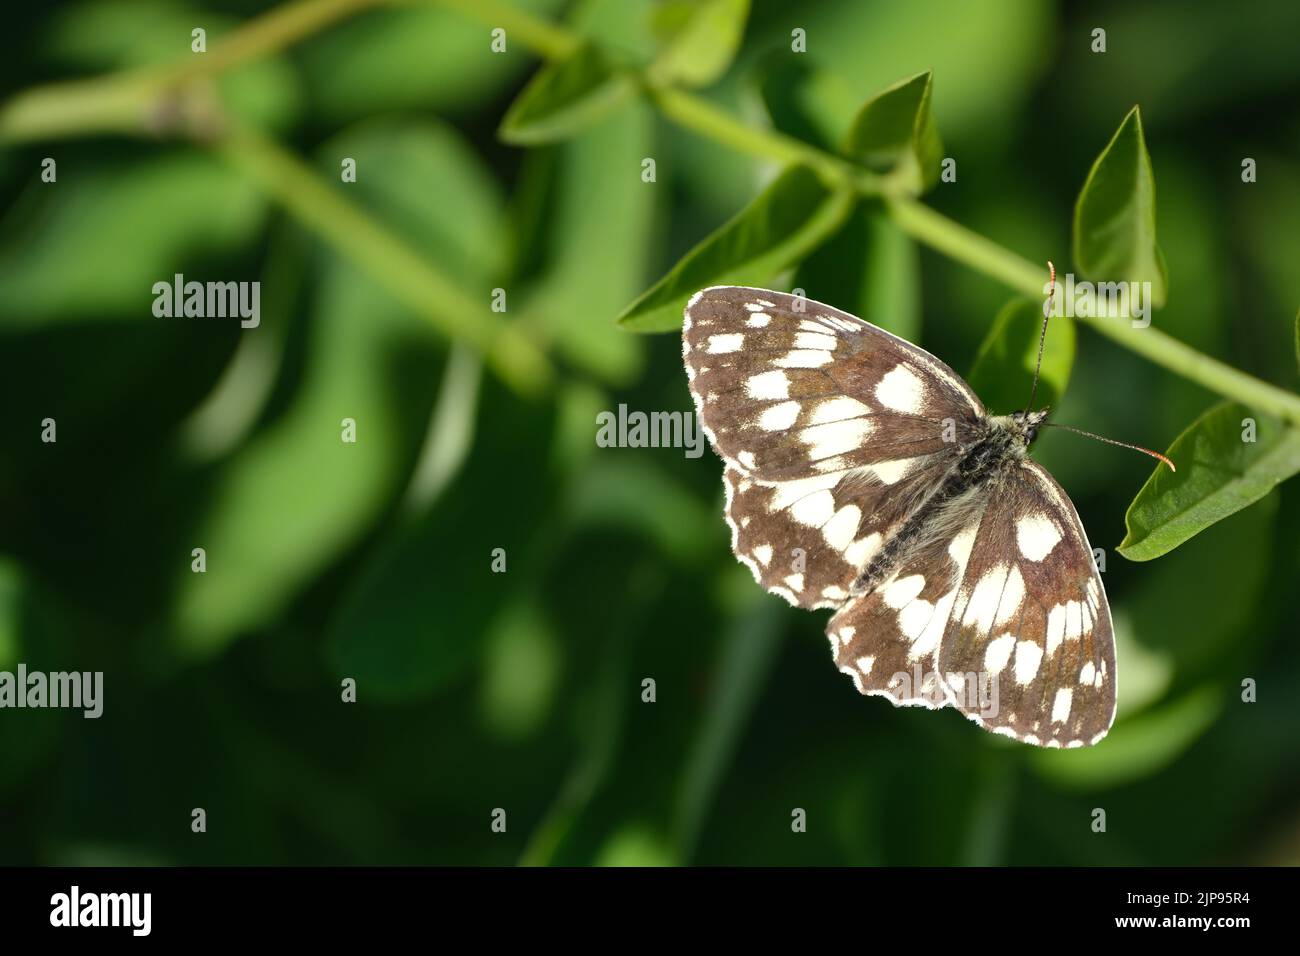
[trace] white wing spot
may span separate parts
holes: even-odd
[[[1020,551],[1027,559],[1037,562],[1042,561],[1053,549],[1062,537],[1061,531],[1046,514],[1038,513],[1022,517],[1017,521],[1016,528],[1017,540]]]
[[[882,483],[888,485],[894,484],[911,472],[918,462],[919,458],[910,458],[878,462],[867,467]]]
[[[1015,652],[1014,671],[1015,681],[1022,686],[1031,683],[1037,674],[1042,659],[1043,653],[1040,647],[1031,641],[1021,641],[1016,644]]]
[[[767,566],[771,561],[773,554],[773,547],[769,544],[762,544],[753,548],[753,554],[762,565]]]
[[[802,498],[794,503],[790,510],[791,517],[796,522],[812,527],[822,527],[835,513],[834,496],[830,490],[822,490]]]
[[[1023,578],[1017,566],[1012,565],[1006,579],[995,618],[993,623],[994,627],[1000,627],[1006,624],[1016,616],[1026,592]]]
[[[708,339],[706,351],[710,354],[716,354],[733,353],[739,351],[743,345],[744,335],[740,333],[723,334],[713,335]]]
[[[919,635],[915,637],[908,653],[908,661],[914,661],[934,653],[940,642],[946,629],[952,607],[959,591],[955,588],[939,599],[928,614],[928,619]],[[929,603],[919,599],[911,607],[922,605],[929,609]],[[900,614],[900,625],[903,618]]]
[[[915,600],[924,588],[925,578],[921,575],[916,574],[895,580],[882,589],[881,596],[884,603],[889,607],[895,610],[901,610]]]
[[[753,470],[756,466],[756,458],[752,452],[745,450],[737,453],[737,459],[745,468]]]
[[[758,427],[767,431],[782,431],[791,427],[798,418],[800,407],[799,403],[794,401],[789,401],[769,407],[762,412],[757,421]]]
[[[784,580],[791,590],[797,593],[802,591],[804,586],[804,575],[800,573],[788,575]]]
[[[1072,704],[1073,689],[1069,688],[1062,688],[1057,691],[1054,699],[1051,716],[1051,723],[1062,723],[1068,720]]]
[[[977,583],[966,606],[964,615],[961,622],[963,626],[974,626],[979,634],[986,633],[991,630],[1002,592],[1009,570],[1007,564],[998,564],[985,572]]]
[[[794,342],[795,348],[806,349],[816,349],[832,351],[836,348],[837,342],[835,337],[829,334],[804,331],[796,334]]]
[[[948,547],[949,557],[960,567],[964,567],[968,561],[976,535],[978,526],[973,524],[964,529],[952,539]]]
[[[1092,661],[1088,661],[1082,667],[1079,674],[1079,684],[1091,685],[1097,675],[1095,666]]]
[[[863,568],[870,559],[881,547],[883,540],[882,535],[877,531],[865,538],[854,541],[845,552],[845,560],[852,566],[856,568]]]
[[[841,477],[836,474],[825,474],[778,483],[767,505],[769,512],[777,512],[783,510],[805,496],[822,489],[834,489]]]
[[[822,533],[828,545],[837,552],[845,552],[852,543],[859,526],[862,512],[858,506],[850,504],[840,508],[822,529]]]
[[[875,389],[876,398],[885,406],[899,412],[915,415],[921,412],[925,405],[925,387],[922,379],[905,364],[900,364],[881,378]]]
[[[1072,600],[1065,605],[1066,623],[1065,639],[1070,640],[1076,640],[1080,638],[1083,632],[1082,623],[1082,603]]]
[[[771,316],[761,312],[755,313],[747,320],[747,326],[753,328],[762,328],[767,326],[771,320]]]
[[[769,371],[751,376],[746,383],[746,391],[749,398],[761,401],[784,400],[789,398],[789,380],[785,372],[779,371]]]
[[[867,438],[874,430],[874,422],[864,417],[822,424],[804,428],[800,433],[801,440],[809,447],[809,457],[814,461],[829,459],[861,448]]]
[[[984,670],[990,674],[999,674],[1004,670],[1009,662],[1015,642],[1015,636],[1008,633],[990,641],[986,649],[984,664]]]
[[[863,675],[870,675],[872,669],[874,665],[875,657],[873,656],[859,657],[856,662]]]
[[[818,368],[831,362],[833,358],[832,353],[822,350],[794,349],[784,355],[774,360],[773,364],[783,368]]]
[[[1056,605],[1049,612],[1046,631],[1046,652],[1050,657],[1061,644],[1066,635],[1066,610],[1064,605]]]
[[[752,303],[746,303],[745,307],[748,311],[757,313],[762,311],[766,307],[762,304],[757,302]]]
[[[863,417],[870,414],[870,407],[847,395],[823,400],[812,406],[809,423],[813,425],[825,424]]]

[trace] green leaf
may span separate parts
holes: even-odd
[[[899,78],[928,67],[943,81],[934,106],[945,133],[957,140],[1002,143],[1020,121],[1048,64],[1041,53],[1060,29],[1055,8],[1033,0],[984,0],[978,4],[953,3],[948,0],[912,0],[906,3],[800,3],[797,25],[806,30],[809,46],[808,60],[815,56],[817,69],[838,79],[825,103],[834,119],[835,142],[839,142],[863,101]],[[790,27],[779,17],[761,17],[780,41],[789,59]],[[853,96],[843,100],[838,87],[846,86]]]
[[[636,87],[631,75],[617,68],[594,46],[586,43],[565,60],[545,66],[533,78],[508,109],[499,129],[500,139],[516,145],[530,145],[566,139],[589,127],[634,95]]]
[[[726,72],[739,48],[749,13],[750,0],[674,0],[658,7],[655,12],[655,30],[669,38],[649,68],[649,75],[656,82],[696,87],[706,86],[717,80]]]
[[[497,738],[512,742],[527,738],[537,732],[552,709],[563,668],[562,646],[534,595],[520,595],[503,607],[485,634],[485,671],[480,696],[480,708],[485,724]]]
[[[1162,556],[1206,528],[1264,497],[1275,485],[1300,471],[1300,431],[1269,417],[1256,414],[1238,403],[1223,403],[1214,407],[1178,436],[1167,452],[1177,467],[1177,473],[1160,464],[1130,505],[1125,517],[1128,534],[1118,548],[1130,560],[1143,561]],[[1250,427],[1245,420],[1254,421],[1254,440],[1248,442]]]
[[[1006,304],[996,318],[977,354],[968,382],[988,408],[996,414],[1023,408],[1030,397],[1043,319],[1041,302],[1018,297]],[[1076,335],[1072,318],[1053,316],[1048,327],[1035,402],[1036,407],[1056,407],[1065,393],[1074,360]]]
[[[580,136],[549,151],[533,151],[524,169],[530,174],[525,187],[538,194],[546,212],[533,244],[544,258],[539,276],[529,287],[523,310],[536,319],[563,359],[613,385],[628,385],[639,376],[645,344],[624,333],[607,320],[643,288],[653,241],[656,189],[640,180],[640,162],[652,149],[654,118],[649,106],[637,101]]]
[[[1300,310],[1298,310],[1295,321],[1294,332],[1296,358],[1298,368],[1300,368]]]
[[[678,858],[691,861],[710,811],[778,657],[784,620],[783,608],[751,588],[746,593],[744,608],[736,615],[724,638],[712,693],[698,720],[698,729],[683,767],[674,814],[673,835]]]
[[[694,564],[716,544],[710,535],[703,533],[712,519],[712,511],[661,471],[637,466],[624,458],[595,461],[574,481],[569,518],[571,528],[582,530],[598,527],[616,528],[640,535],[653,542],[680,565]]]
[[[354,677],[372,700],[393,702],[417,699],[438,692],[479,666],[493,644],[488,637],[502,610],[516,601],[515,588],[529,588],[550,539],[536,528],[536,517],[554,508],[555,477],[547,462],[556,425],[551,405],[522,404],[490,380],[484,383],[483,410],[470,457],[463,469],[428,511],[402,524],[377,547],[350,581],[325,636],[329,660],[340,677]],[[530,481],[519,483],[516,471],[499,467],[507,456],[528,472]],[[503,549],[504,573],[493,573],[497,549]],[[500,506],[483,508],[488,499]]]
[[[810,169],[802,166],[790,167],[740,213],[698,244],[666,275],[624,310],[617,322],[633,331],[653,332],[680,329],[685,302],[698,290],[713,285],[761,285],[808,254],[837,230],[856,203],[850,194],[830,191]]]
[[[1111,141],[1095,162],[1077,200],[1073,228],[1074,260],[1082,275],[1091,280],[1151,282],[1151,300],[1157,306],[1163,305],[1166,296],[1167,280],[1164,260],[1156,242],[1154,175],[1145,142],[1139,109],[1134,106]]]
[[[942,146],[931,109],[932,75],[927,71],[899,82],[867,101],[858,112],[847,135],[844,147],[845,154],[874,170],[893,175],[910,193],[922,193],[939,180]]]
[[[812,63],[802,56],[792,57],[779,48],[764,57],[754,68],[752,81],[774,128],[791,136],[830,152],[839,151],[849,128],[863,106],[864,99],[842,75],[826,68],[824,63]]]
[[[286,406],[211,476],[202,512],[193,519],[191,545],[174,558],[179,569],[171,632],[183,652],[211,653],[242,632],[266,626],[346,549],[356,544],[393,503],[409,476],[437,389],[440,345],[426,325],[351,264],[326,255],[322,261],[310,331],[302,348],[301,367],[292,370]],[[504,259],[504,204],[495,182],[453,130],[439,124],[384,121],[346,132],[321,150],[323,162],[334,171],[339,155],[355,157],[360,169],[384,170],[384,176],[360,176],[352,186],[381,220],[443,264],[468,286],[482,286]],[[207,572],[190,573],[190,546],[205,548]],[[341,441],[342,419],[356,422],[356,443]],[[447,191],[434,198],[426,185],[441,183]]]
[[[611,835],[597,852],[593,865],[599,867],[671,867],[679,864],[667,839],[649,826],[641,824],[629,824],[622,827]]]
[[[263,225],[267,204],[252,185],[211,156],[187,152],[170,152],[129,164],[74,173],[43,189],[26,209],[15,207],[0,225],[7,238],[0,250],[0,326],[18,328],[110,318],[158,323],[152,312],[152,285],[211,257],[230,256],[255,239]]]

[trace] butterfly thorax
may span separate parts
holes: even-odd
[[[937,536],[968,524],[980,501],[987,500],[989,488],[1019,467],[1040,425],[1047,416],[1047,409],[1036,412],[983,418],[972,436],[960,448],[953,464],[931,493],[919,499],[894,533],[866,566],[852,588],[855,593],[866,593],[884,581],[894,569],[918,548]]]

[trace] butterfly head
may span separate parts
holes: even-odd
[[[1048,417],[1050,409],[1046,408],[1034,411],[1017,411],[1007,417],[1008,426],[1026,447],[1032,443],[1037,436],[1038,430]]]

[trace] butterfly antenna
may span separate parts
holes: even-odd
[[[1050,275],[1048,295],[1043,307],[1044,317],[1041,329],[1035,371],[1029,401],[1025,410],[1026,414],[1033,408],[1045,345],[1045,339],[1049,318],[1053,308],[1055,289],[1055,271],[1053,263],[1049,259],[1047,263]]]
[[[1112,439],[1070,426],[1051,422],[1044,422],[1042,427],[1051,427],[1060,428],[1113,445],[1128,448],[1148,455],[1166,464],[1171,470],[1176,472],[1176,467],[1170,459],[1161,453],[1139,446]]]

